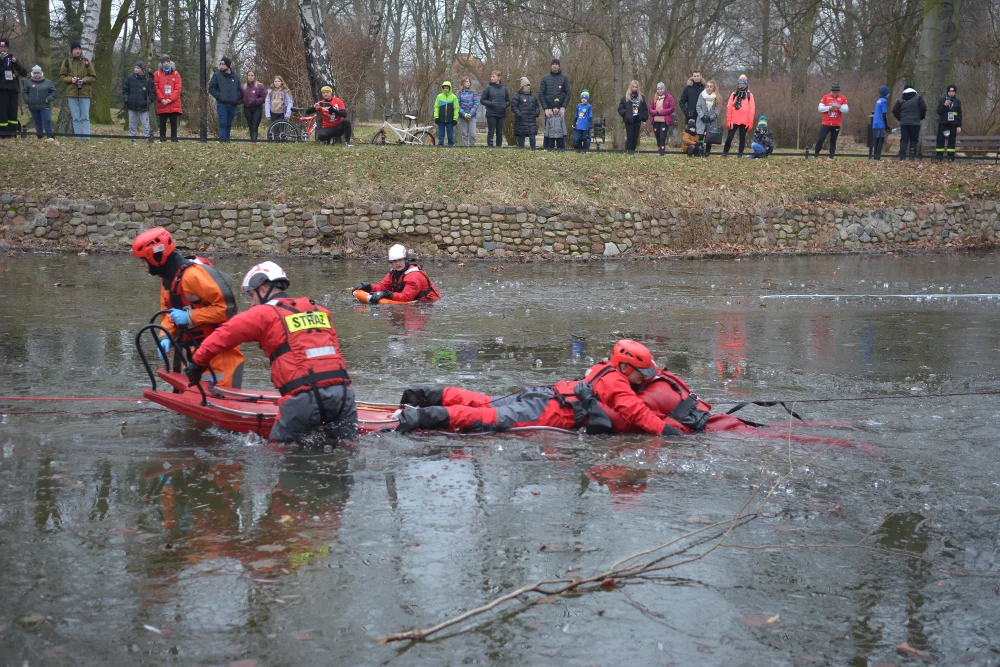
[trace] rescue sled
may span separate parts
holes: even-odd
[[[255,433],[267,439],[277,418],[279,393],[275,392],[238,390],[213,387],[201,382],[199,386],[188,387],[188,377],[178,372],[169,372],[164,369],[158,369],[156,374],[171,390],[152,388],[144,390],[143,398],[191,418],[239,433]],[[358,403],[358,433],[362,434],[395,428],[399,423],[391,417],[396,407]]]
[[[369,304],[369,292],[362,290],[354,290],[353,293],[354,297],[360,302],[364,304]],[[414,302],[395,301],[390,299],[383,298],[378,301],[378,305],[394,305],[392,304],[400,305]]]
[[[210,383],[202,382],[190,387],[188,378],[180,370],[191,352],[191,341],[185,340],[183,333],[175,339],[164,327],[156,323],[157,318],[169,311],[163,310],[153,315],[149,324],[139,329],[135,337],[137,351],[150,380],[151,388],[142,391],[145,399],[197,420],[239,433],[255,433],[267,439],[278,416],[280,393],[273,391],[258,391],[217,387]],[[399,423],[391,417],[396,405],[358,403],[358,430],[360,434],[395,428]],[[172,340],[173,359],[164,359],[164,367],[153,371],[141,345],[142,335],[147,332],[156,341],[158,331]],[[170,388],[158,389],[157,377]]]

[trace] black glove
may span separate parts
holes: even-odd
[[[683,432],[675,428],[668,423],[665,423],[663,430],[661,431],[661,435],[666,436],[678,436],[683,435]]]
[[[701,118],[701,120],[703,123],[707,123],[711,121],[711,117],[707,115],[703,115]]]
[[[371,304],[378,304],[380,299],[384,298],[391,299],[392,292],[386,291],[378,291],[370,293],[368,303]]]
[[[189,380],[189,386],[195,386],[200,382],[203,374],[207,369],[207,367],[198,365],[194,363],[189,363],[184,372]]]
[[[357,285],[354,289],[355,291],[359,290],[367,292],[371,292],[372,288],[372,284],[370,283],[364,282]]]

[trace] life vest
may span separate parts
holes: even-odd
[[[209,260],[197,256],[185,257],[183,262],[175,274],[170,286],[169,293],[171,307],[180,309],[189,308],[200,308],[206,305],[199,300],[192,301],[187,298],[182,289],[182,279],[184,272],[193,266],[200,266],[217,286],[221,292],[226,304],[226,320],[230,319],[238,313],[238,305],[232,289],[232,284],[230,276],[216,268]],[[220,325],[218,324],[206,324],[195,327],[190,327],[189,332],[198,345]]]
[[[677,422],[695,434],[705,429],[710,413],[711,405],[701,399],[691,391],[682,379],[666,370],[661,370],[652,380],[637,392],[640,398],[655,412]]]
[[[413,264],[409,264],[402,272],[390,271],[390,288],[392,292],[397,293],[402,292],[405,287],[404,277],[412,273],[422,273],[427,282],[427,288],[419,292],[413,299],[413,301],[418,301],[428,296],[434,291],[434,287],[426,273],[419,265]]]
[[[351,383],[340,351],[338,338],[330,320],[330,313],[310,299],[302,297],[273,299],[266,304],[274,309],[285,330],[286,341],[270,353],[272,381],[282,396],[293,395],[302,391],[332,385]]]
[[[594,390],[593,384],[603,376],[616,370],[608,364],[591,378],[577,381],[559,381],[553,388],[553,396],[562,406],[571,408],[574,412],[575,428],[585,427],[586,434],[603,434],[628,431],[628,424],[617,411],[600,402]]]

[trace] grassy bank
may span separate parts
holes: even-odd
[[[659,208],[712,206],[741,211],[749,207],[820,204],[836,207],[873,207],[1000,198],[1000,167],[990,163],[899,163],[890,159],[878,163],[856,158],[805,160],[798,157],[774,157],[764,161],[729,158],[691,159],[681,156],[551,153],[510,150],[402,148],[359,144],[351,150],[342,146],[196,143],[165,144],[111,140],[39,142],[6,140],[0,147],[0,192],[45,197],[213,202],[285,201],[308,206],[341,202],[452,202],[456,203],[546,206],[564,210],[582,210],[592,206]]]

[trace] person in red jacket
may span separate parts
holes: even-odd
[[[346,147],[351,149],[352,127],[351,122],[347,116],[346,105],[339,97],[334,96],[332,87],[324,86],[321,90],[322,98],[314,106],[320,116],[320,127],[317,133],[317,141],[326,144],[331,144],[334,138],[343,137]]]
[[[391,271],[378,283],[361,283],[355,287],[353,291],[362,290],[369,293],[368,304],[378,304],[380,299],[388,299],[398,302],[406,302],[417,301],[432,302],[440,299],[440,295],[422,268],[408,261],[408,250],[401,244],[395,244],[390,249],[388,255]]]
[[[821,127],[818,139],[814,149],[814,154],[817,158],[828,135],[830,139],[829,156],[832,160],[835,156],[837,140],[842,126],[843,115],[849,111],[847,98],[840,93],[840,82],[833,82],[831,86],[831,92],[823,96],[818,106],[818,110],[822,116]]]
[[[156,97],[156,111],[159,123],[161,143],[166,141],[166,126],[168,119],[171,127],[171,141],[177,142],[177,127],[178,119],[182,113],[181,98],[182,82],[181,77],[174,67],[169,55],[162,55],[160,59],[160,67],[154,74],[154,85]]]
[[[738,156],[742,157],[744,153],[746,134],[752,132],[756,115],[755,110],[755,99],[749,88],[747,75],[743,74],[738,79],[737,89],[729,97],[727,106],[726,123],[728,130],[723,153],[725,157],[729,155],[731,145],[735,134],[739,132]]]
[[[549,426],[567,429],[585,428],[587,433],[605,433],[637,430],[659,435],[679,435],[683,432],[656,415],[636,394],[636,388],[656,376],[657,370],[647,347],[628,339],[616,342],[609,360],[595,365],[588,370],[582,380],[565,380],[548,387],[530,387],[507,397],[494,397],[454,387],[412,387],[403,392],[401,403],[405,407],[398,412],[399,431],[406,432],[418,429],[438,429],[458,431],[501,431],[524,426]]]
[[[357,434],[357,412],[355,398],[330,312],[307,297],[290,298],[286,291],[291,283],[282,268],[273,262],[267,261],[252,267],[243,279],[242,291],[250,296],[254,304],[250,309],[237,315],[220,327],[201,344],[185,372],[193,385],[198,382],[207,362],[220,351],[247,342],[256,341],[271,362],[271,380],[280,393],[278,418],[270,434],[271,441],[298,442],[315,430],[322,429],[327,437],[336,441],[350,440]]]

